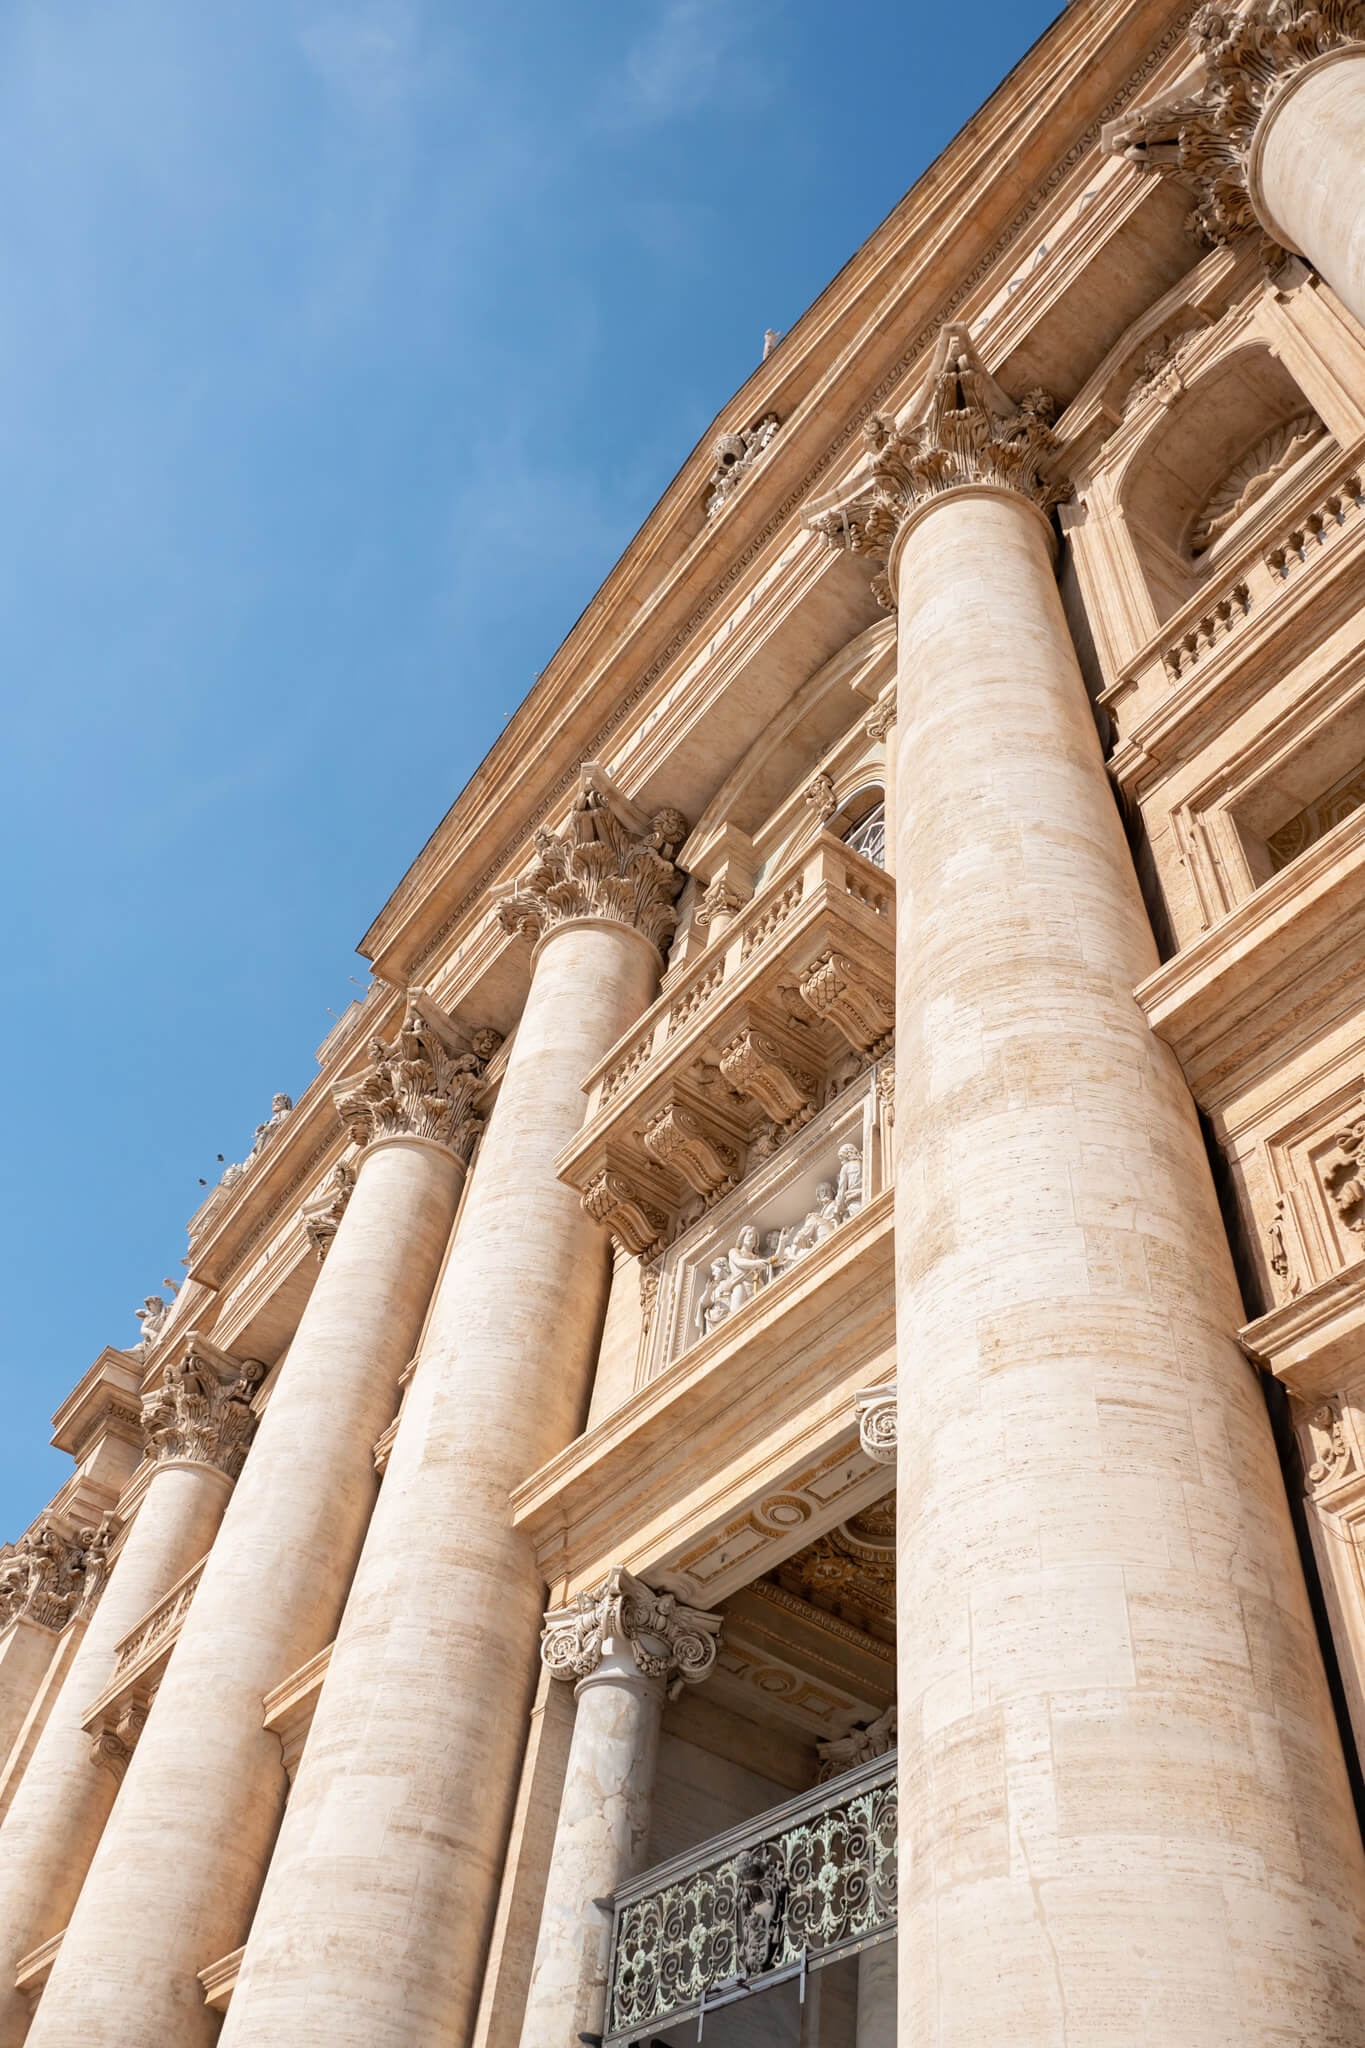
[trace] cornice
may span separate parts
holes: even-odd
[[[1365,1263],[1364,1259],[1348,1266],[1247,1325],[1240,1334],[1241,1345],[1255,1363],[1268,1369],[1301,1399],[1312,1400],[1341,1387],[1347,1378],[1360,1378],[1365,1334]]]
[[[1161,0],[1079,0],[1064,12],[856,254],[713,423],[364,937],[358,949],[389,979],[408,979],[475,910],[489,884],[520,856],[528,833],[568,797],[580,758],[599,757],[629,716],[843,456],[869,412],[880,409],[913,368],[943,321],[962,308],[1016,237],[1099,139],[1100,127],[1147,87],[1177,49],[1191,9]],[[752,475],[709,523],[701,510],[713,439],[770,409],[782,415],[783,428]],[[669,798],[663,787],[632,792],[645,801]],[[1060,158],[1052,154],[1058,133],[1072,138]]]

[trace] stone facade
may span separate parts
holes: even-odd
[[[193,1218],[184,1284],[148,1296],[54,1418],[72,1476],[0,1556],[0,2048],[559,2048],[717,2040],[829,2047],[1360,2048],[1365,2028],[1365,7],[1304,0],[1076,0],[720,415],[362,942],[374,979]]]

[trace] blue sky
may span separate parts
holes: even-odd
[[[959,19],[922,0],[890,8],[801,0],[507,0],[493,7],[439,0],[10,0],[0,13],[0,673],[3,677],[6,1139],[1,1171],[0,1540],[17,1535],[71,1467],[47,1446],[50,1414],[106,1342],[134,1342],[140,1298],[181,1267],[185,1225],[220,1154],[240,1159],[275,1089],[303,1092],[316,1047],[367,971],[352,950],[367,924],[699,436],[758,360],[765,326],[786,330],[1052,18],[1056,0],[981,0]]]

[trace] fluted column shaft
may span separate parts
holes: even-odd
[[[455,2048],[471,2030],[529,1706],[543,1593],[527,1540],[509,1526],[508,1493],[581,1428],[608,1277],[608,1239],[555,1174],[555,1158],[582,1124],[584,1076],[652,998],[660,965],[657,950],[629,925],[577,920],[553,926],[540,942],[531,986],[416,1372],[224,2031],[224,2048],[259,2048]]]
[[[1357,2040],[1365,2008],[1359,1949],[1365,1868],[1261,1390],[1233,1338],[1243,1316],[1195,1112],[1173,1056],[1150,1032],[1131,992],[1157,959],[1056,588],[1047,522],[1026,496],[989,484],[926,498],[901,524],[889,563],[899,603],[896,1287],[899,1356],[898,1605],[901,1849],[899,2040],[960,2048],[1000,2039],[1048,2048],[1103,2039],[1109,2048]],[[945,434],[963,420],[968,370],[946,373]]]
[[[262,1727],[262,1698],[332,1639],[375,1497],[372,1444],[394,1415],[400,1374],[412,1352],[453,1220],[463,1167],[450,1148],[424,1138],[394,1137],[363,1154],[357,1184],[298,1328],[77,1905],[29,2037],[34,2048],[187,2048],[214,2041],[220,2022],[205,2006],[196,1972],[243,1942],[284,1802],[286,1782],[277,1740]]]
[[[16,1962],[67,1924],[119,1787],[113,1772],[95,1765],[82,1717],[113,1678],[116,1645],[210,1548],[232,1486],[228,1474],[208,1464],[177,1461],[157,1465],[84,1633],[0,1831],[0,2048],[19,2048],[29,2029],[29,2006],[14,1987]]]
[[[1352,46],[1325,56],[1295,75],[1261,119],[1254,139],[1248,173],[1249,194],[1259,219],[1273,238],[1306,257],[1328,282],[1358,321],[1365,323],[1365,47]]]

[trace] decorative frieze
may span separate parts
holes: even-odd
[[[159,1461],[175,1460],[210,1466],[234,1479],[240,1474],[257,1421],[251,1406],[252,1395],[265,1376],[266,1367],[258,1361],[237,1358],[220,1350],[198,1331],[186,1335],[183,1352],[168,1363],[162,1383],[142,1398],[142,1423],[148,1454]]]
[[[819,1764],[817,1782],[825,1783],[851,1769],[887,1755],[897,1747],[897,1707],[893,1703],[884,1713],[862,1728],[855,1729],[843,1738],[817,1741],[816,1747]]]
[[[866,1456],[877,1463],[895,1464],[897,1456],[897,1390],[895,1386],[874,1388],[857,1396],[855,1407],[858,1420],[860,1446]]]
[[[926,396],[917,414],[904,427],[882,414],[872,414],[864,424],[865,458],[848,493],[807,516],[807,524],[832,546],[884,562],[902,525],[919,507],[950,491],[984,484],[1015,491],[1046,511],[1066,494],[1054,464],[1059,445],[1051,429],[1057,406],[1049,393],[1035,389],[1016,402],[1007,395],[979,359],[967,329],[952,323],[940,331]]]
[[[710,1334],[764,1289],[814,1252],[844,1223],[861,1210],[863,1199],[862,1153],[852,1142],[839,1146],[837,1176],[817,1184],[814,1204],[799,1220],[770,1232],[760,1232],[752,1223],[741,1227],[735,1242],[710,1260],[709,1276],[696,1303],[694,1338]]]
[[[836,1027],[855,1050],[876,1057],[890,1045],[894,1029],[894,1008],[890,993],[844,954],[827,948],[803,974],[799,984],[802,1000],[819,1016]]]
[[[53,1631],[62,1629],[80,1604],[85,1590],[87,1549],[81,1535],[73,1536],[64,1531],[52,1516],[45,1515],[20,1540],[11,1555],[0,1564],[0,1629],[21,1617]]]
[[[613,1567],[597,1587],[580,1592],[571,1604],[547,1611],[540,1650],[546,1668],[555,1678],[578,1681],[593,1676],[608,1652],[628,1654],[642,1677],[667,1680],[672,1692],[705,1679],[715,1665],[722,1615],[688,1607],[669,1592],[657,1592],[622,1567]]]
[[[483,1085],[488,1060],[502,1040],[495,1032],[479,1032],[466,1047],[419,991],[410,991],[403,1020],[393,1046],[376,1037],[370,1043],[367,1067],[358,1078],[338,1085],[333,1092],[339,1114],[351,1136],[361,1148],[382,1139],[411,1136],[444,1145],[467,1163],[484,1122],[472,1106]]]
[[[624,924],[639,931],[662,951],[677,925],[676,899],[685,879],[674,858],[688,832],[685,818],[671,806],[647,815],[625,797],[598,763],[585,763],[567,828],[561,833],[538,830],[534,839],[536,862],[499,907],[499,919],[507,933],[537,939],[563,922],[588,919]]]
[[[355,1168],[346,1160],[338,1162],[322,1189],[302,1205],[300,1212],[306,1234],[319,1262],[326,1257],[356,1185]]]
[[[1211,244],[1225,243],[1260,227],[1249,188],[1248,174],[1256,130],[1264,114],[1306,64],[1334,50],[1365,43],[1365,0],[1240,0],[1240,5],[1201,5],[1189,24],[1188,39],[1203,76],[1195,90],[1140,105],[1104,128],[1101,146],[1143,170],[1176,177],[1196,193],[1197,203],[1189,224],[1199,238]]]
[[[739,1166],[739,1154],[709,1121],[674,1098],[651,1117],[644,1129],[642,1141],[645,1151],[662,1166],[673,1169],[697,1192],[708,1198],[726,1191],[734,1184]]]

